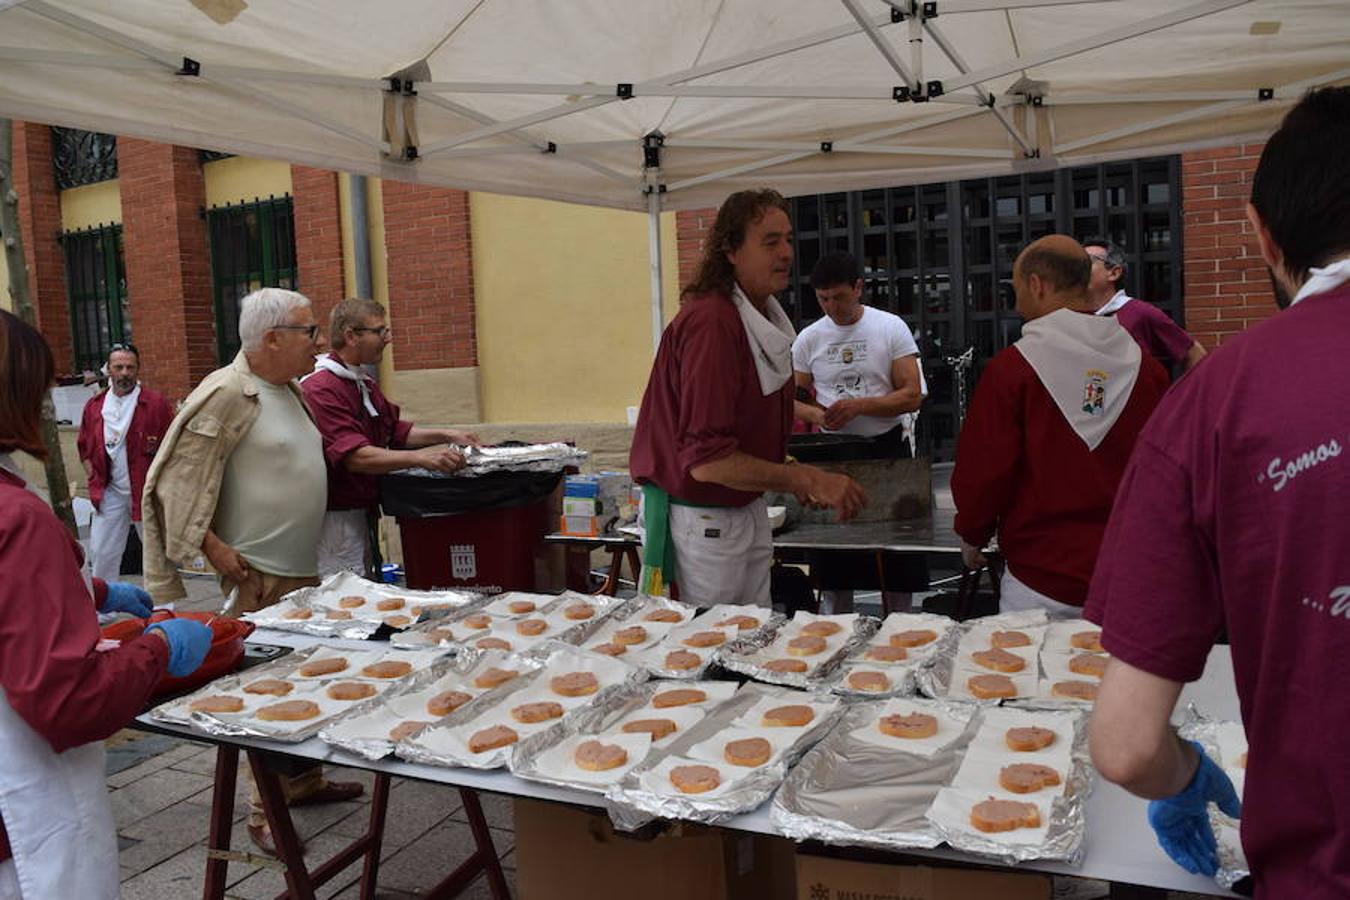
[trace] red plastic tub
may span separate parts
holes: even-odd
[[[101,629],[103,636],[109,640],[129,641],[139,637],[150,623],[172,618],[190,619],[209,625],[213,633],[212,646],[202,665],[190,675],[180,678],[164,675],[155,687],[154,697],[191,690],[237,669],[244,658],[244,640],[255,628],[253,623],[214,614],[188,612],[177,614],[167,611],[157,611],[150,620],[127,619],[112,623]]]

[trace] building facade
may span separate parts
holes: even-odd
[[[381,373],[385,389],[419,421],[443,423],[621,423],[640,400],[651,358],[646,221],[641,214],[369,179],[273,161],[215,156],[190,148],[15,122],[15,172],[34,306],[63,374],[98,367],[112,343],[129,340],[139,346],[145,382],[177,399],[237,351],[238,300],[261,285],[292,286],[316,302],[321,322],[338,298],[356,294],[358,249],[369,253],[371,294],[387,306],[396,341]],[[918,338],[931,391],[920,426],[925,445],[936,457],[950,456],[961,399],[953,360],[972,347],[974,359],[963,384],[972,387],[983,361],[1016,338],[1021,325],[1012,309],[1010,263],[1025,242],[1050,232],[1105,235],[1127,247],[1127,290],[1161,307],[1209,348],[1274,311],[1268,277],[1243,211],[1260,145],[1243,145],[1129,162],[987,179],[792,198],[799,257],[786,307],[800,326],[820,316],[807,278],[820,253],[847,249],[864,261],[868,302],[905,317]],[[690,278],[716,210],[669,213],[663,218],[666,318],[678,307],[678,286]]]

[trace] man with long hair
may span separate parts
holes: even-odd
[[[793,492],[802,502],[835,509],[841,521],[852,518],[866,501],[860,485],[845,476],[785,461],[795,393],[791,352],[795,332],[774,295],[788,288],[793,259],[792,231],[785,201],[775,190],[756,190],[733,193],[720,208],[694,279],[682,292],[680,312],[664,332],[645,394],[632,444],[630,471],[643,488],[646,531],[643,588],[657,594],[665,583],[676,582],[682,600],[701,606],[723,603],[770,605],[771,533],[762,493],[768,490]]]
[[[1170,391],[1141,435],[1123,480],[1092,584],[1086,617],[1103,624],[1102,644],[1112,655],[1096,703],[1091,732],[1092,758],[1103,776],[1152,801],[1147,815],[1165,851],[1185,869],[1212,874],[1217,864],[1209,816],[1211,801],[1230,816],[1239,814],[1238,799],[1223,770],[1193,743],[1180,740],[1169,721],[1183,684],[1200,678],[1216,636],[1226,625],[1248,746],[1241,810],[1241,838],[1259,898],[1341,899],[1350,896],[1350,697],[1345,678],[1350,651],[1350,451],[1350,354],[1350,162],[1350,86],[1313,91],[1292,110],[1261,153],[1247,211],[1283,311],[1226,342]]]

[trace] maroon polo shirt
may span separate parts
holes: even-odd
[[[1118,322],[1131,334],[1147,355],[1173,363],[1182,363],[1196,341],[1160,309],[1143,300],[1129,299],[1114,315]]]
[[[731,298],[723,293],[687,297],[677,316],[664,331],[643,399],[630,453],[630,472],[639,483],[654,483],[675,497],[696,504],[743,507],[761,495],[695,480],[689,470],[739,451],[773,463],[783,463],[793,418],[794,380],[789,377],[783,387],[766,396],[762,392],[745,328]]]
[[[1221,626],[1227,625],[1240,704],[1249,746],[1240,834],[1260,897],[1315,900],[1350,897],[1350,688],[1346,678],[1350,649],[1350,403],[1350,353],[1350,283],[1310,298],[1230,339],[1171,390],[1142,434],[1121,485],[1084,615],[1104,626],[1103,646],[1137,669],[1177,682],[1196,681]]]
[[[357,384],[325,370],[317,370],[301,382],[306,402],[321,432],[328,479],[328,510],[374,509],[379,501],[378,476],[351,472],[344,465],[345,458],[360,447],[399,448],[405,445],[413,424],[399,419],[399,407],[388,400],[373,380],[366,381],[372,403],[379,415],[371,416],[365,409]],[[334,353],[330,358],[340,361]]]

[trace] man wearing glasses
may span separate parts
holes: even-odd
[[[325,344],[308,298],[293,291],[266,287],[245,297],[240,303],[239,332],[242,349],[231,364],[208,375],[188,397],[169,430],[147,478],[144,497],[146,586],[159,604],[186,596],[176,566],[204,554],[219,575],[222,592],[234,601],[228,612],[236,616],[272,605],[292,589],[318,584],[317,547],[328,496],[321,435],[304,402],[298,379],[311,371],[316,357]],[[324,782],[318,766],[285,781],[290,802],[309,803],[350,799],[361,793],[361,785]],[[276,854],[255,790],[248,823],[250,838],[264,853]]]
[[[1098,237],[1088,237],[1081,241],[1092,262],[1089,292],[1098,316],[1113,316],[1131,335],[1147,354],[1167,364],[1180,365],[1183,372],[1192,368],[1206,353],[1203,347],[1165,313],[1150,303],[1130,298],[1121,287],[1125,272],[1126,258],[1123,249],[1108,240]]]
[[[321,432],[327,472],[327,506],[318,551],[319,575],[325,578],[342,570],[370,575],[372,526],[378,514],[378,475],[413,467],[448,473],[464,466],[464,456],[450,445],[477,446],[477,436],[460,430],[423,428],[401,419],[399,407],[391,403],[362,367],[378,364],[392,340],[383,305],[371,299],[344,299],[332,311],[329,335],[333,352],[317,359],[313,372],[302,379],[303,394]]]
[[[89,552],[93,577],[116,582],[130,527],[134,524],[139,537],[144,540],[141,510],[141,498],[149,466],[174,414],[169,402],[159,393],[142,386],[138,380],[139,354],[134,344],[114,343],[106,361],[110,387],[90,399],[84,407],[76,446],[86,473],[90,501],[96,510],[91,525]]]

